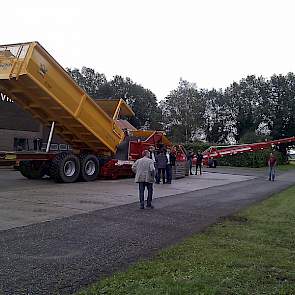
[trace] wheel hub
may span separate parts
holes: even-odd
[[[93,160],[90,160],[86,162],[85,167],[85,174],[89,175],[87,176],[91,176],[95,173],[96,169],[96,166]]]
[[[64,174],[68,177],[69,177],[73,176],[76,171],[76,165],[74,161],[72,160],[70,160],[66,162],[64,166]]]

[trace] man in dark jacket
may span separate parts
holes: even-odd
[[[165,181],[165,172],[167,163],[167,159],[166,155],[165,155],[163,150],[160,150],[159,154],[156,157],[156,165],[158,170],[156,182],[158,185],[160,182],[161,177],[162,177],[163,183],[164,185]]]
[[[166,152],[167,161],[166,168],[166,172],[167,184],[171,184],[172,178],[172,166],[175,166],[176,157],[175,156],[172,152],[171,154],[171,150],[168,148]]]
[[[193,150],[190,150],[187,155],[187,159],[189,163],[189,174],[192,175],[193,175],[192,169],[193,165],[192,163],[193,157],[194,155]]]
[[[150,154],[150,160],[151,158],[154,162],[155,170],[155,179],[157,182],[158,172],[156,160],[156,151],[154,146],[150,146],[148,150],[149,150]]]
[[[269,174],[269,181],[274,181],[275,179],[275,172],[277,163],[277,159],[273,153],[270,153],[270,156],[268,160]]]
[[[197,175],[198,169],[199,167],[200,171],[200,175],[202,175],[202,167],[203,155],[198,151],[196,155],[196,170],[195,175]]]

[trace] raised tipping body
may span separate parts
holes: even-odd
[[[124,138],[124,132],[120,129],[115,120],[111,117],[77,85],[65,71],[47,52],[38,42],[0,46],[0,91],[3,92],[45,125],[49,126],[54,120],[56,133],[75,150],[86,150],[95,153],[111,155],[115,153],[118,145]]]
[[[115,155],[118,146],[124,139],[126,135],[118,124],[119,115],[130,116],[135,114],[122,99],[114,100],[103,100],[97,103],[89,97],[85,91],[81,89],[67,73],[47,52],[38,42],[16,44],[0,46],[0,90],[24,109],[30,112],[35,118],[48,127],[52,124],[52,132],[55,125],[55,132],[67,143],[72,147],[73,152],[50,153],[50,139],[45,153],[36,153],[16,154],[16,160],[19,164],[20,173],[30,179],[36,179],[48,175],[58,182],[74,182],[79,179],[83,181],[91,181],[97,178],[100,172],[100,166]]]

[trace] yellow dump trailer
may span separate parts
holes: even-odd
[[[43,123],[48,126],[55,121],[55,131],[68,143],[75,149],[82,150],[90,150],[94,152],[110,152],[115,153],[117,145],[124,139],[124,132],[116,125],[116,120],[111,117],[78,86],[65,71],[47,52],[38,42],[0,46],[0,90],[6,94]]]
[[[117,121],[120,112],[127,116],[133,115],[132,111],[123,100],[95,102],[76,84],[66,72],[38,42],[25,43],[0,46],[0,91],[7,95],[23,108],[29,112],[46,126],[54,126],[56,133],[71,146],[75,152],[70,154],[66,153],[55,155],[50,154],[46,155],[37,153],[35,161],[22,161],[20,167],[22,174],[30,178],[37,178],[50,168],[50,174],[56,181],[65,182],[73,182],[80,178],[87,181],[95,179],[98,175],[99,163],[97,155],[112,156],[116,151],[118,146],[124,139],[125,135],[122,129],[118,126]]]

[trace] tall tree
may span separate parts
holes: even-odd
[[[253,75],[252,76],[248,76],[240,81],[240,83],[235,82],[225,89],[224,93],[229,104],[232,110],[232,115],[234,119],[234,136],[237,142],[242,136],[249,131],[254,132],[256,131],[260,123],[261,117],[258,111],[266,90],[264,78],[261,77],[257,78]]]
[[[134,111],[136,115],[134,118],[131,118],[131,123],[135,126],[141,127],[141,128],[145,129],[158,130],[162,130],[162,113],[160,108],[159,108],[157,100],[155,94],[148,89],[146,89],[139,85],[133,84],[131,88],[129,97],[127,99],[128,103]]]
[[[67,70],[68,72],[77,84],[82,88],[94,99],[101,98],[102,92],[103,87],[107,84],[107,80],[104,74],[96,73],[93,69],[85,67],[82,67],[81,71],[78,69],[72,69],[68,68]]]
[[[181,79],[179,85],[177,89],[171,91],[170,93],[160,104],[163,114],[164,124],[166,129],[168,133],[174,141],[179,142],[188,142],[193,139],[196,135],[203,122],[204,116],[205,105],[200,94],[197,89],[196,85],[189,82]]]
[[[113,79],[107,83],[110,90],[109,98],[120,98],[124,99],[128,103],[135,113],[135,117],[130,118],[130,121],[135,127],[143,129],[154,129],[158,130],[162,129],[161,119],[161,111],[159,108],[155,94],[151,91],[138,84],[134,83],[129,77],[124,78],[118,75],[113,77]]]
[[[289,74],[285,76],[281,75],[273,75],[268,83],[269,89],[270,89],[268,98],[265,101],[263,112],[270,131],[271,136],[275,139],[283,137],[295,136],[295,76],[293,73],[289,73]]]
[[[232,133],[233,129],[234,121],[232,109],[223,93],[222,89],[218,90],[213,89],[209,91],[205,89],[201,90],[201,94],[204,98],[205,104],[205,114],[204,118],[203,127],[206,137],[206,140],[211,143],[223,143],[228,141],[228,136]]]

